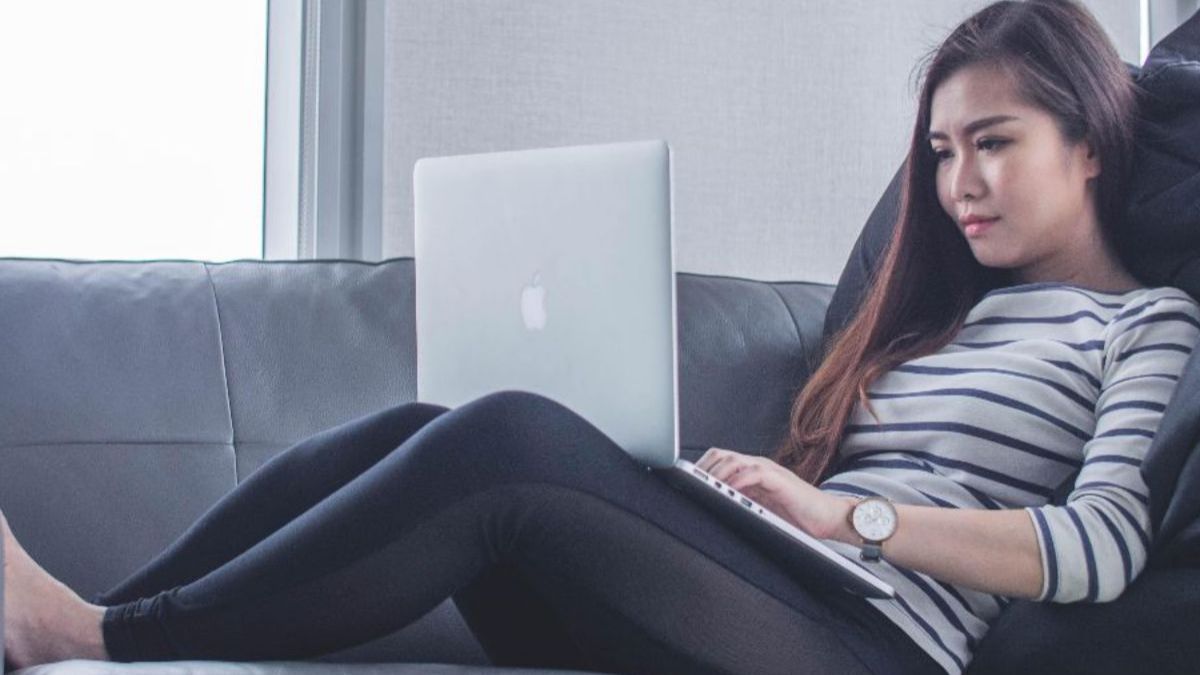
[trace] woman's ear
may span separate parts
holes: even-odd
[[[1094,145],[1090,140],[1085,138],[1082,142],[1082,146],[1084,150],[1085,172],[1088,179],[1097,178],[1100,174],[1102,169],[1099,154],[1096,150]]]

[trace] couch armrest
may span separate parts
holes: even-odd
[[[6,662],[4,656],[4,645],[5,641],[4,634],[5,619],[4,612],[5,599],[4,592],[4,573],[3,573],[5,561],[4,546],[0,542],[0,669],[7,671]],[[1,513],[0,518],[4,518]]]

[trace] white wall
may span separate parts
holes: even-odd
[[[903,157],[915,110],[913,68],[919,56],[937,44],[960,20],[988,3],[980,0],[823,1],[767,0],[405,0],[389,3],[386,11],[385,126],[383,256],[412,256],[411,166],[418,157],[665,137],[675,150],[677,259],[679,270],[769,279],[835,281],[861,225]],[[1087,3],[1111,34],[1125,60],[1138,63],[1138,0],[1093,0]]]

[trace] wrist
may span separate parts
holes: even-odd
[[[834,498],[834,506],[831,510],[832,514],[826,528],[826,536],[820,538],[834,540],[845,543],[856,545],[861,543],[861,539],[854,530],[850,522],[850,514],[857,503],[856,499],[838,496]]]

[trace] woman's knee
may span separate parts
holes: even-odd
[[[557,413],[564,412],[574,414],[570,409],[545,395],[523,390],[508,389],[488,393],[459,406],[458,410],[485,418],[492,418],[510,421],[519,421],[530,417],[543,415],[553,411]]]
[[[400,434],[407,436],[419,429],[429,422],[450,410],[448,407],[426,402],[408,401],[385,409],[378,414],[380,421]]]
[[[586,419],[568,407],[551,398],[537,393],[520,390],[502,390],[485,395],[465,404],[458,409],[458,414],[470,419],[472,423],[487,427],[511,441],[529,440],[532,445],[549,438],[565,442],[578,441],[597,431]]]
[[[276,459],[281,462],[295,462],[307,464],[322,458],[355,465],[355,457],[372,462],[399,446],[423,427],[449,410],[444,407],[422,402],[406,402],[366,414],[321,431],[298,442],[286,452],[280,454]]]
[[[488,454],[509,462],[540,461],[562,462],[565,454],[605,457],[624,453],[614,442],[583,417],[568,407],[544,395],[522,390],[503,390],[484,395],[456,408],[452,415],[455,426],[469,430],[471,437],[486,447]]]

